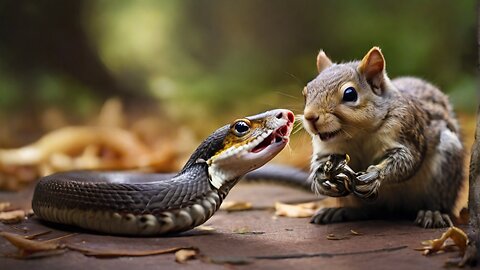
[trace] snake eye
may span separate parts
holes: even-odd
[[[344,90],[343,97],[343,101],[346,102],[353,102],[357,101],[358,96],[357,92],[354,87],[352,87],[350,86]]]
[[[244,120],[237,120],[232,126],[233,132],[238,136],[243,136],[249,132],[250,130],[250,123]]]

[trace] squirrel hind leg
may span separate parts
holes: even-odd
[[[336,208],[323,208],[316,212],[311,219],[309,223],[318,224],[326,224],[343,222],[363,220],[367,220],[371,217],[366,210],[361,208],[345,207],[340,207]]]
[[[424,228],[441,228],[453,226],[453,224],[448,214],[441,213],[440,211],[423,210],[419,210],[415,222],[418,226],[420,226]]]

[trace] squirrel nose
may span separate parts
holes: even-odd
[[[310,111],[306,112],[305,111],[304,118],[304,119],[310,122],[314,123],[318,121],[319,117],[319,115],[317,113]]]

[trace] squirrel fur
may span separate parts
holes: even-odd
[[[378,190],[378,198],[372,202],[366,202],[352,195],[339,197],[341,208],[323,208],[312,219],[312,223],[321,224],[384,217],[412,217],[422,227],[444,227],[452,224],[450,217],[461,188],[465,183],[464,159],[465,151],[460,136],[459,126],[447,97],[435,86],[421,79],[413,77],[403,77],[392,80],[388,77],[385,68],[385,59],[379,47],[373,47],[362,60],[337,64],[332,62],[322,50],[318,55],[317,61],[318,76],[307,85],[302,92],[305,98],[304,119],[304,127],[312,136],[313,152],[311,168],[316,170],[331,154],[348,154],[350,158],[349,166],[360,174],[375,172],[379,183]],[[343,196],[325,188],[316,179],[312,179],[312,189],[318,193],[332,197]]]

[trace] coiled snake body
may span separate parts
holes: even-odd
[[[46,221],[71,225],[106,233],[130,235],[155,235],[188,230],[205,222],[214,214],[230,190],[243,175],[263,165],[281,151],[288,142],[294,119],[293,113],[287,110],[279,109],[234,121],[232,124],[221,127],[212,134],[197,148],[183,168],[178,174],[147,174],[130,172],[102,172],[86,171],[57,173],[43,178],[37,184],[32,202],[32,207],[36,215]]]

